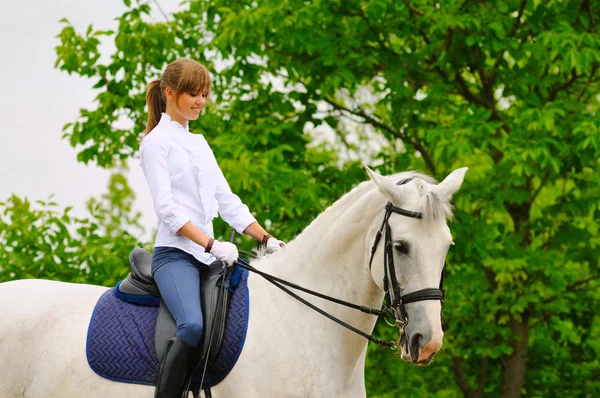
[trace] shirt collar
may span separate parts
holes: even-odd
[[[158,122],[171,130],[187,132],[189,132],[189,124],[187,121],[185,128],[178,122],[177,121],[173,121],[169,115],[163,112],[160,121]]]

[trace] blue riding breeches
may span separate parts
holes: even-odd
[[[203,317],[200,299],[200,268],[206,266],[191,255],[177,248],[169,247],[156,247],[152,257],[152,274],[161,294],[162,298],[175,321],[177,326],[177,335],[193,347],[197,347],[201,339],[203,328]]]

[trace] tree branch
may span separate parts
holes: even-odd
[[[437,56],[433,55],[431,60],[427,61],[429,65],[432,65],[434,69],[429,69],[432,71],[437,74],[444,79],[445,82],[450,83],[449,80],[448,76],[445,71],[444,71],[438,66],[433,66],[433,64],[437,61]],[[431,45],[431,42],[422,28],[419,28],[418,31],[421,36],[427,45]],[[434,54],[438,52],[436,51],[435,50]]]
[[[586,279],[578,281],[572,284],[567,286],[564,291],[576,290],[580,287],[588,283],[592,282],[597,281],[597,277],[591,277]],[[551,302],[558,297],[558,295],[554,295],[545,299],[542,304],[547,304]]]
[[[409,141],[421,154],[427,166],[431,173],[435,176],[437,175],[437,170],[434,162],[430,155],[428,150],[424,146],[419,139],[417,130],[410,138],[407,134],[406,136]],[[422,122],[418,119],[415,124],[419,124]]]
[[[489,102],[483,98],[471,92],[466,82],[463,78],[459,71],[456,71],[455,77],[461,88],[461,93],[465,99],[474,104],[479,105],[491,110],[494,110],[494,104]]]
[[[514,36],[519,28],[521,23],[521,19],[523,15],[525,7],[526,9],[527,0],[522,0],[518,12],[518,14],[508,35],[507,39],[514,37]],[[506,50],[503,50],[498,57],[497,57],[492,70],[492,73],[496,74],[495,73],[503,57]]]
[[[587,104],[589,102],[598,95],[600,94],[600,88],[591,92],[582,99],[582,103],[586,103]]]
[[[492,290],[496,290],[498,286],[497,282],[495,280],[495,274],[492,270],[485,268],[484,270],[486,278]]]
[[[477,390],[475,392],[475,396],[479,398],[483,396],[483,394],[487,380],[488,364],[489,358],[487,357],[483,357],[481,361],[481,371]]]
[[[559,92],[566,90],[581,76],[577,74],[574,68],[571,72],[571,78],[565,82],[557,84],[552,88],[550,93],[549,95],[549,99],[550,101],[554,101]]]
[[[425,14],[424,12],[416,8],[410,4],[408,0],[402,0],[402,1],[411,12],[419,15],[424,16]]]
[[[513,319],[510,327],[513,334],[517,339],[512,346],[513,352],[505,358],[505,366],[502,373],[502,398],[511,398],[520,397],[522,388],[525,380],[525,376],[527,368],[528,350],[528,338],[530,330],[529,320],[530,315],[527,310],[522,313],[520,321]]]
[[[589,25],[588,32],[591,33],[595,32],[595,21],[594,21],[592,12],[591,7],[591,0],[584,0],[583,4],[582,2],[582,7],[585,7],[589,20]]]
[[[372,34],[375,36],[375,39],[382,50],[389,52],[394,55],[397,56],[401,56],[401,54],[396,52],[387,46],[385,44],[381,39],[379,33],[370,22],[365,14],[363,9],[359,7],[358,10],[358,14],[350,14],[352,15],[356,15],[363,19],[367,25]]]
[[[590,76],[588,80],[582,88],[579,93],[577,97],[577,101],[579,101],[580,100],[587,89],[591,84],[593,81],[593,77],[595,76],[596,72],[598,69],[598,65],[594,65],[590,74]]]
[[[431,43],[429,39],[421,27],[419,27],[418,30],[419,33],[422,37],[427,45],[430,45]]]
[[[324,96],[323,100],[329,104],[335,109],[349,113],[360,117],[364,119],[369,123],[386,131],[396,137],[404,140],[408,138],[405,135],[389,126],[379,121],[371,116],[366,114],[363,110],[352,110]]]
[[[597,278],[595,277],[590,277],[590,278],[578,281],[572,284],[567,286],[566,290],[574,290],[580,287],[581,286],[586,284],[590,282],[597,281]]]
[[[470,386],[464,372],[463,366],[461,358],[457,357],[452,357],[452,367],[455,380],[460,389],[465,397],[473,397],[474,391]]]
[[[509,34],[509,37],[513,37],[520,26],[522,17],[524,12],[525,7],[526,9],[527,0],[522,0],[519,8],[517,18],[516,18]]]
[[[550,175],[551,170],[549,168],[544,175],[540,184],[532,195],[530,202],[533,203],[543,187],[546,183]]]
[[[483,67],[477,69],[482,85],[483,98],[488,102],[494,104],[495,108],[495,102],[493,86],[495,78],[495,73],[488,74],[487,75]]]
[[[418,139],[417,137],[411,137],[381,122],[372,116],[368,115],[363,110],[352,110],[324,96],[323,100],[332,106],[334,109],[346,112],[353,115],[359,116],[365,120],[363,123],[369,123],[376,127],[378,127],[395,137],[407,142],[420,152],[430,172],[435,176],[437,175],[437,170],[427,149]]]

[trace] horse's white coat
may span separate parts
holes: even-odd
[[[369,173],[376,183],[365,182],[344,196],[322,214],[282,251],[253,262],[255,267],[320,292],[362,305],[378,308],[382,302],[382,248],[379,244],[372,271],[368,267],[368,253],[383,217],[385,203],[391,199],[395,205],[411,210],[428,212],[425,221],[394,215],[390,219],[394,241],[401,240],[410,243],[410,256],[396,256],[398,279],[406,293],[439,284],[440,274],[451,239],[445,218],[427,216],[448,213],[447,202],[462,182],[466,169],[458,169],[439,185],[430,185],[424,176],[400,187],[394,183],[413,174],[403,173],[388,178]],[[303,397],[365,397],[364,369],[367,341],[306,307],[257,275],[251,274],[249,278],[251,310],[245,347],[235,367],[226,379],[212,389],[213,397]],[[96,301],[107,288],[96,286],[37,280],[21,280],[0,284],[0,397],[152,397],[155,388],[110,381],[96,375],[87,364],[85,346],[88,324]],[[408,337],[420,335],[419,361],[425,359],[441,348],[440,302],[423,301],[407,305],[410,321],[406,329]],[[300,294],[328,312],[368,333],[372,332],[377,318],[304,294]],[[403,348],[403,359],[410,359],[410,354]]]

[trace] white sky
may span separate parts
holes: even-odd
[[[96,93],[92,90],[92,81],[54,69],[55,57],[54,47],[60,42],[56,37],[63,25],[58,22],[63,17],[68,19],[81,34],[91,23],[95,29],[117,29],[116,18],[126,10],[122,0],[59,0],[51,1],[35,0],[4,2],[0,16],[0,83],[3,93],[0,97],[0,116],[3,124],[0,130],[0,201],[4,201],[13,193],[21,197],[26,196],[31,200],[45,199],[52,193],[61,207],[74,206],[72,215],[86,216],[85,201],[92,196],[98,197],[107,190],[109,171],[92,165],[86,166],[76,160],[76,151],[62,137],[62,128],[65,124],[76,120],[80,108],[92,108]],[[149,192],[137,161],[131,161],[128,182],[136,193],[136,208],[143,213],[142,223],[150,233],[156,223]],[[167,14],[177,9],[180,0],[157,0]],[[153,19],[164,20],[162,16],[151,1],[154,10]],[[112,42],[102,48],[112,53]]]
[[[34,0],[4,2],[0,16],[0,85],[4,93],[0,97],[0,116],[2,123],[0,130],[0,202],[14,194],[32,200],[45,199],[53,193],[61,208],[73,205],[72,215],[86,216],[85,201],[93,196],[97,197],[106,192],[110,171],[93,165],[87,166],[76,161],[77,151],[61,138],[63,125],[76,120],[80,108],[94,109],[93,99],[98,94],[92,88],[94,82],[53,68],[56,60],[54,47],[60,43],[57,37],[63,26],[58,20],[66,17],[79,33],[84,33],[90,23],[96,29],[106,30],[118,28],[116,19],[127,9],[121,0],[58,0],[52,1]],[[136,194],[135,209],[142,212],[142,223],[150,240],[156,221],[149,191],[137,160],[131,160],[129,164],[128,182]],[[178,9],[180,0],[148,0],[153,10],[152,19],[163,22],[164,18],[156,6],[157,1],[167,15]],[[320,126],[313,131],[317,141],[327,140],[336,141],[331,129]],[[101,48],[101,53],[106,57],[113,53],[114,46],[109,39]],[[376,153],[383,143],[371,140]],[[355,141],[354,137],[348,137],[348,141]]]

